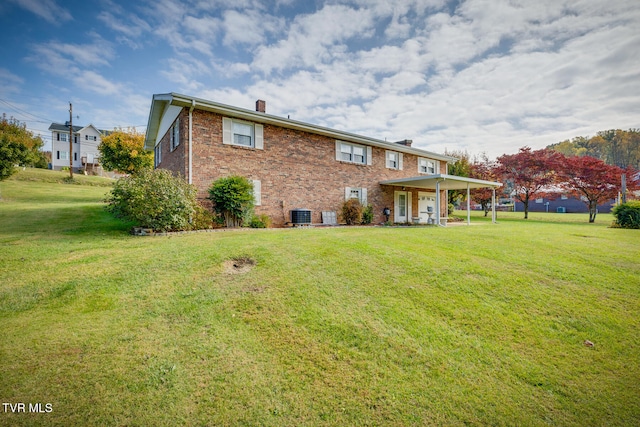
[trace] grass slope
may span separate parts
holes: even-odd
[[[611,217],[600,214],[599,224],[588,224],[583,216],[539,217],[527,222],[499,214],[500,224],[445,228],[357,228],[249,230],[144,238],[127,235],[130,226],[110,218],[100,202],[108,187],[20,180],[21,175],[0,184],[0,394],[3,402],[51,403],[53,413],[0,413],[0,425],[532,425],[635,425],[640,418],[640,278],[640,237],[635,230],[608,229]],[[227,260],[249,256],[257,263],[246,272],[236,272]],[[596,347],[585,347],[584,340],[594,341]]]

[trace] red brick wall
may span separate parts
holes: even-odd
[[[273,226],[281,226],[290,221],[290,209],[303,208],[312,210],[312,223],[321,223],[321,211],[335,211],[339,213],[345,196],[345,187],[367,187],[367,199],[374,209],[374,223],[385,221],[381,210],[386,206],[393,209],[393,194],[397,187],[381,186],[377,183],[384,180],[418,175],[417,156],[404,153],[403,171],[385,168],[385,150],[373,146],[371,166],[335,161],[335,139],[305,132],[268,125],[264,125],[264,150],[222,144],[222,115],[199,110],[193,110],[193,174],[193,183],[199,190],[198,197],[205,199],[208,194],[207,189],[215,179],[231,175],[241,175],[253,180],[261,180],[261,206],[255,206],[255,213],[270,215]],[[187,177],[188,171],[188,112],[185,108],[180,115],[180,145],[173,152],[169,152],[170,141],[168,132],[162,139],[162,162],[158,167],[171,169]],[[406,188],[413,193],[413,212],[417,212],[417,189]]]

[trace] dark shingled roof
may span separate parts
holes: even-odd
[[[68,122],[67,124],[52,123],[49,128],[48,130],[53,131],[57,131],[68,132],[69,128]],[[82,129],[86,127],[87,126],[73,126],[73,133],[78,132]],[[98,130],[101,134],[106,135],[110,134],[112,132],[108,131],[99,129]]]

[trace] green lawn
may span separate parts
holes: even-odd
[[[499,213],[496,226],[474,213],[472,227],[375,227],[229,231],[137,238],[127,233],[131,225],[113,219],[102,209],[106,186],[65,184],[48,178],[51,171],[26,171],[0,184],[0,397],[4,403],[51,403],[52,413],[15,413],[0,408],[0,425],[254,426],[377,425],[638,426],[640,415],[640,232],[608,228],[612,216],[599,214],[597,224],[588,224],[586,215],[533,214],[528,222],[513,214]],[[239,270],[228,261],[245,257],[256,264]]]

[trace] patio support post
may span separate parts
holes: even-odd
[[[470,225],[470,185],[471,184],[467,183],[467,225]]]
[[[495,206],[496,198],[496,192],[495,188],[496,187],[492,188],[492,221],[495,225],[496,221],[496,210]]]
[[[441,214],[440,189],[440,181],[436,181],[436,211],[437,225],[439,226],[441,225],[441,221],[440,216],[441,218]]]

